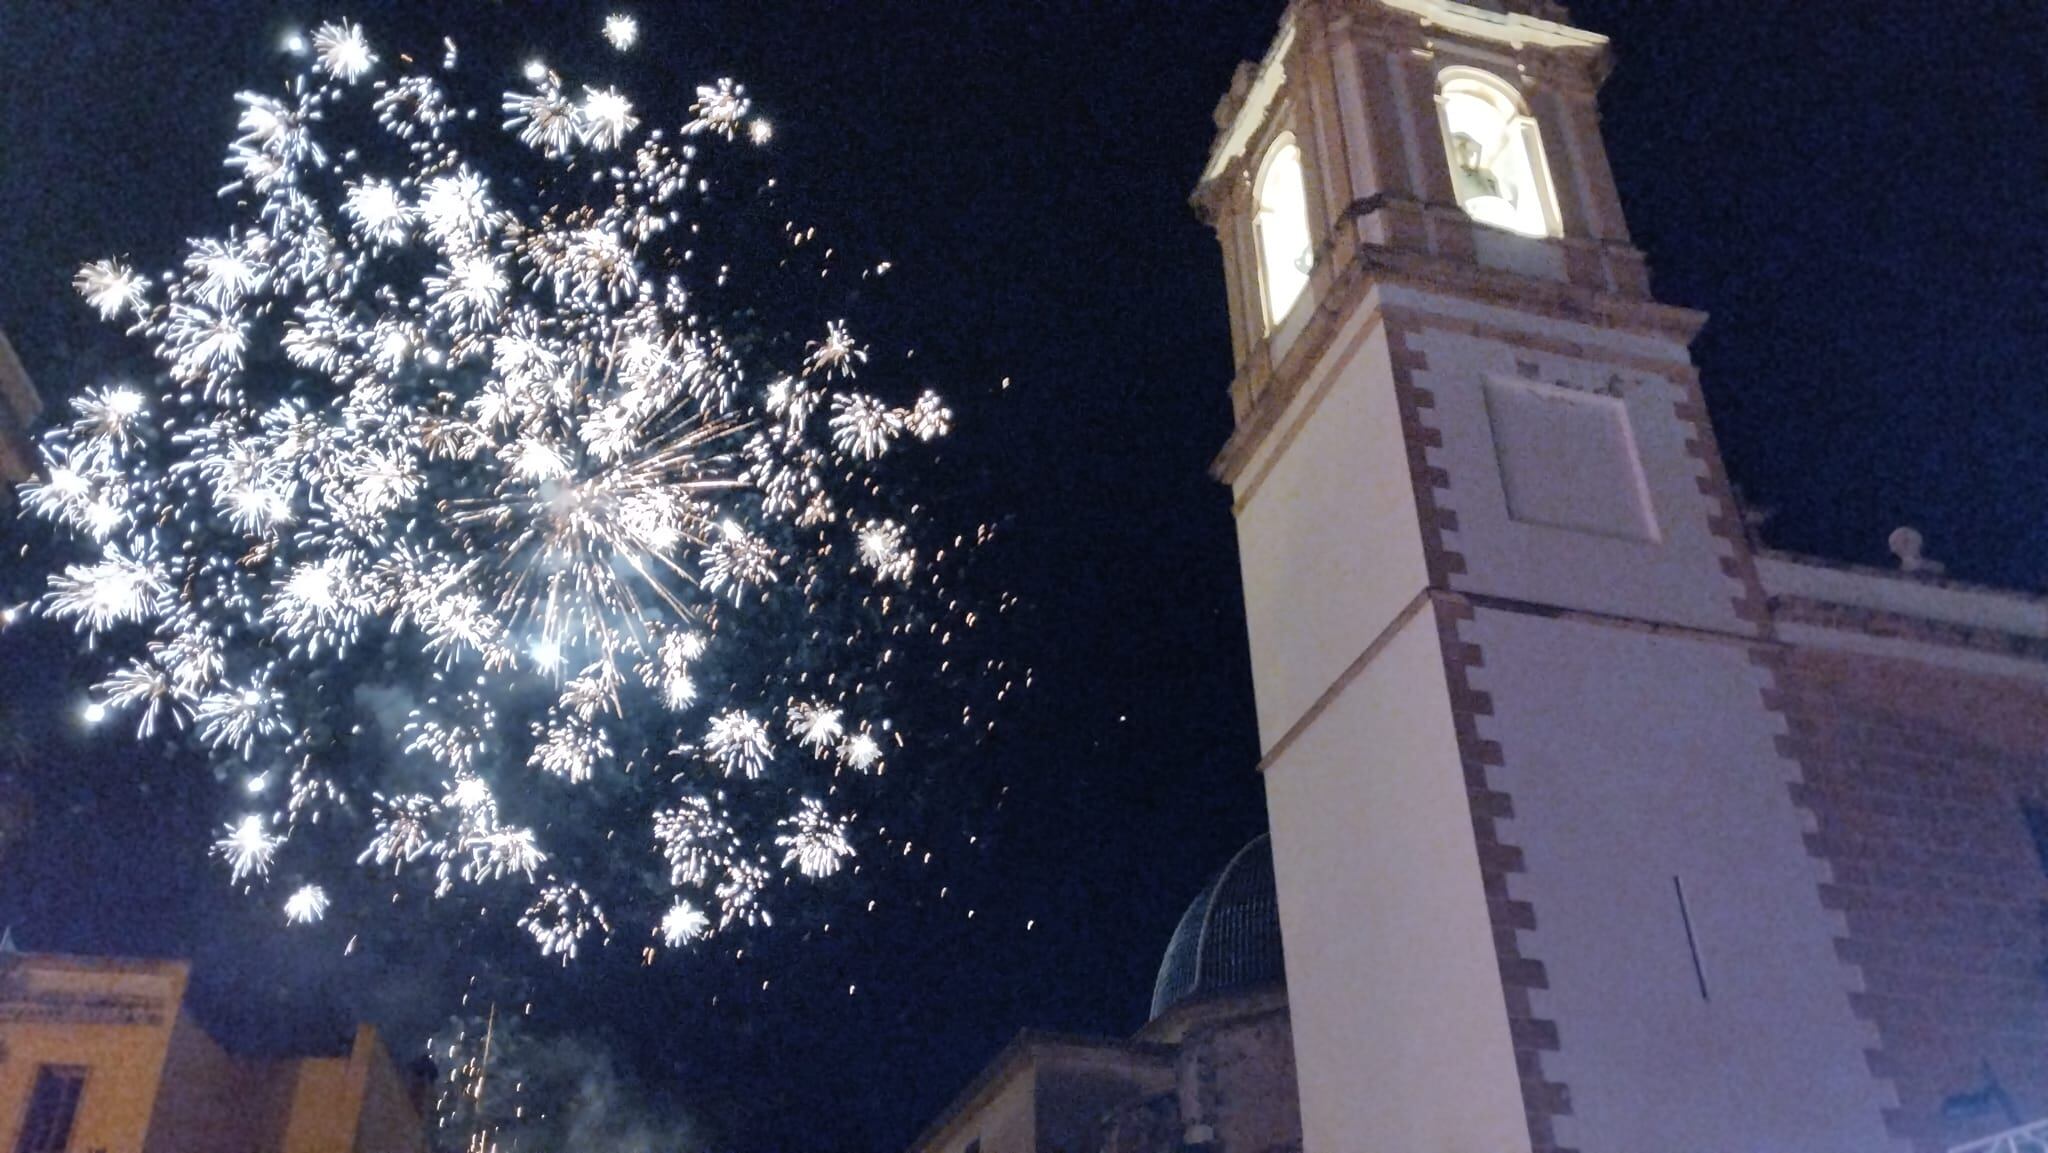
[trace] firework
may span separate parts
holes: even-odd
[[[612,14],[605,19],[603,26],[603,35],[616,51],[625,52],[633,48],[639,37],[639,27],[637,22],[632,16],[624,14]]]
[[[847,835],[847,823],[830,815],[823,805],[806,797],[797,813],[781,822],[788,831],[776,838],[776,844],[786,850],[782,863],[785,868],[794,864],[804,876],[814,878],[827,877],[838,871],[845,859],[855,854]]]
[[[951,637],[911,606],[938,588],[916,545],[920,528],[874,471],[899,443],[947,434],[953,413],[929,391],[903,404],[854,383],[878,359],[847,318],[820,315],[784,346],[731,340],[706,305],[736,274],[692,263],[720,160],[771,138],[741,84],[708,82],[672,128],[608,83],[574,84],[536,60],[517,83],[473,101],[454,90],[456,52],[382,52],[360,25],[336,20],[293,42],[300,71],[275,93],[244,93],[226,164],[238,224],[190,243],[173,271],[154,277],[112,258],[85,264],[73,283],[89,307],[152,345],[156,387],[84,389],[44,445],[44,475],[23,490],[26,509],[70,534],[85,556],[54,571],[37,609],[84,632],[113,660],[88,709],[130,715],[142,736],[182,730],[246,773],[250,798],[287,779],[277,810],[240,816],[212,846],[236,884],[294,876],[284,920],[319,923],[336,900],[310,877],[337,864],[393,885],[418,877],[434,895],[517,886],[518,922],[547,956],[565,959],[612,930],[608,908],[638,910],[658,941],[677,948],[735,925],[767,924],[784,875],[821,881],[843,871],[859,836],[843,768],[872,783],[890,727],[871,675],[911,633]],[[640,26],[618,13],[601,30],[620,53],[640,42]],[[613,854],[652,844],[651,869],[619,866]],[[389,741],[388,755],[351,756],[357,741]],[[402,720],[378,722],[380,703],[397,700]]]
[[[678,901],[664,915],[655,932],[671,947],[680,947],[704,935],[710,927],[709,917],[686,901]]]
[[[284,906],[284,914],[287,921],[296,924],[309,924],[318,921],[324,916],[330,900],[325,891],[318,885],[309,884],[301,887],[288,898]]]
[[[543,956],[559,956],[565,963],[573,959],[583,938],[595,930],[609,931],[610,926],[603,911],[589,893],[579,885],[549,879],[520,918],[518,923],[535,939]]]
[[[215,843],[215,851],[229,862],[234,881],[267,873],[280,839],[270,835],[263,817],[252,814],[227,827],[226,835]]]

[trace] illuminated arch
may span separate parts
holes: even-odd
[[[1458,204],[1474,219],[1494,227],[1532,237],[1556,236],[1559,230],[1555,197],[1538,127],[1518,93],[1496,77],[1479,69],[1452,67],[1439,74],[1437,98],[1443,137]]]
[[[1283,135],[1268,151],[1254,186],[1255,212],[1254,222],[1261,290],[1268,332],[1280,325],[1306,290],[1314,260],[1302,152],[1291,135]]]

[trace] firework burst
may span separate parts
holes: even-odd
[[[286,877],[285,920],[310,925],[343,907],[318,877],[339,867],[389,886],[416,880],[434,895],[516,886],[508,906],[545,955],[568,959],[630,909],[663,945],[681,947],[735,925],[770,924],[773,895],[848,871],[860,834],[850,781],[876,782],[889,724],[879,670],[912,635],[951,635],[917,604],[943,595],[917,544],[921,526],[876,470],[899,444],[944,436],[953,416],[936,394],[855,387],[879,357],[845,317],[819,314],[796,339],[733,341],[707,306],[736,273],[692,262],[718,183],[709,166],[770,138],[743,87],[726,78],[705,84],[672,130],[609,83],[571,84],[543,65],[471,105],[456,93],[452,41],[435,71],[340,20],[300,44],[301,71],[275,93],[246,93],[226,163],[238,224],[189,244],[173,271],[153,277],[111,258],[84,265],[74,282],[88,306],[149,342],[159,367],[155,388],[84,389],[44,445],[44,475],[24,490],[25,508],[69,533],[85,556],[54,571],[37,609],[90,635],[115,660],[90,708],[129,714],[142,734],[184,731],[247,773],[251,796],[284,779],[276,810],[237,817],[213,847],[237,884]],[[602,33],[622,53],[641,37],[631,17],[611,16]],[[653,851],[640,866],[617,861],[626,844]],[[402,721],[379,722],[380,703],[397,700]]]

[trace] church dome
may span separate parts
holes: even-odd
[[[1149,1017],[1155,1020],[1182,1001],[1280,984],[1285,979],[1270,837],[1264,833],[1236,853],[1186,910],[1172,935],[1156,979]]]

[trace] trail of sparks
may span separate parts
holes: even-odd
[[[845,319],[830,318],[788,366],[749,363],[706,314],[690,249],[712,154],[770,139],[740,84],[709,82],[673,133],[614,87],[569,84],[538,61],[498,101],[502,134],[451,95],[452,40],[435,74],[342,21],[293,42],[304,68],[277,93],[244,93],[224,191],[244,217],[224,234],[192,241],[178,269],[154,278],[111,258],[84,265],[74,287],[99,315],[150,342],[161,369],[155,388],[86,389],[43,445],[44,476],[24,488],[25,508],[68,531],[91,557],[55,572],[37,610],[74,626],[117,659],[88,710],[131,714],[142,736],[179,727],[248,768],[251,796],[286,780],[278,810],[239,817],[213,846],[237,884],[287,877],[286,922],[319,923],[334,905],[312,829],[357,828],[353,867],[387,878],[418,876],[438,895],[479,886],[526,886],[511,906],[543,954],[565,959],[612,930],[601,876],[574,877],[577,838],[652,852],[659,893],[624,893],[662,944],[679,948],[735,925],[767,924],[781,879],[826,880],[855,856],[856,830],[838,774],[877,775],[885,752],[901,746],[864,680],[911,618],[906,599],[934,591],[909,522],[868,472],[896,447],[946,436],[954,416],[936,393],[898,403],[852,386],[874,355]],[[366,779],[346,755],[374,695],[408,701],[391,771]],[[853,579],[863,618],[833,618],[826,586]],[[619,53],[639,43],[638,24],[618,14],[601,31]],[[576,789],[605,794],[597,828],[577,828]],[[836,629],[851,666],[813,669]]]

